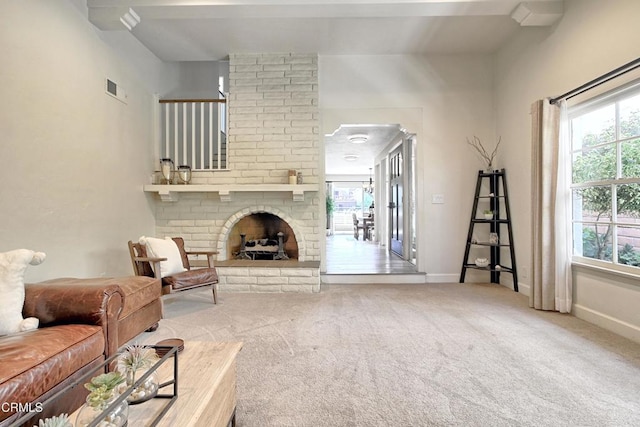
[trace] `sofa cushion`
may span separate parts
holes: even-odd
[[[161,280],[164,286],[170,286],[174,290],[185,290],[194,287],[218,283],[218,279],[217,270],[214,268],[202,268],[200,269],[195,269],[165,277]]]
[[[102,359],[106,347],[101,326],[77,324],[68,324],[48,327],[26,332],[14,334],[0,338],[0,385],[0,402],[31,402],[94,360]],[[0,421],[11,414],[0,410]]]

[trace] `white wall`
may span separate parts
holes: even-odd
[[[418,142],[417,181],[419,271],[426,272],[428,281],[458,281],[473,198],[477,173],[483,166],[466,144],[466,138],[476,135],[491,146],[495,141],[495,125],[493,105],[493,71],[491,58],[487,56],[418,56],[412,55],[356,56],[320,56],[319,84],[322,133],[330,132],[341,123],[399,123],[411,133],[416,133]],[[432,194],[444,194],[445,204],[431,204]]]
[[[217,61],[198,61],[196,62],[184,62],[172,63],[177,72],[177,85],[170,88],[168,93],[163,94],[162,97],[169,99],[173,98],[188,99],[217,99],[219,96],[219,78],[221,71],[228,80],[228,65]]]
[[[132,65],[123,63],[77,7],[67,0],[30,0],[0,2],[0,15],[4,18],[0,30],[0,51],[2,55],[0,98],[1,160],[0,251],[27,248],[47,252],[45,264],[27,269],[26,281],[36,281],[59,277],[87,277],[132,275],[126,242],[143,234],[153,234],[155,224],[151,204],[142,190],[152,171],[153,100],[150,90],[132,72]],[[127,91],[127,104],[105,94],[105,78],[111,78]]]
[[[496,59],[497,134],[502,136],[504,146],[501,150],[502,160],[510,175],[510,191],[515,228],[516,251],[520,269],[520,283],[524,291],[528,291],[531,259],[531,211],[530,190],[531,186],[530,105],[537,99],[561,94],[626,63],[640,56],[640,32],[638,32],[637,19],[640,14],[640,3],[636,0],[566,0],[564,18],[551,29],[528,29],[501,50]],[[576,315],[586,318],[603,326],[640,341],[640,286],[629,286],[628,281],[612,277],[606,280],[599,274],[581,269],[574,271],[575,286],[574,299]]]

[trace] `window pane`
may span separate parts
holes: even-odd
[[[573,183],[579,183],[612,179],[616,178],[616,152],[615,145],[611,144],[597,149],[586,150],[582,152],[574,153],[573,160]]]
[[[612,141],[615,139],[615,105],[612,104],[588,113],[571,120],[572,142],[573,151]]]
[[[640,266],[640,227],[624,227],[620,226],[617,227],[618,249],[618,263],[634,266]]]
[[[576,249],[576,253],[585,257],[607,261],[612,261],[612,247],[611,224],[582,224],[582,229],[577,231],[582,233],[581,239],[582,247],[582,251],[581,255]],[[580,238],[580,236],[576,236],[576,238]]]
[[[619,103],[620,113],[620,138],[627,138],[636,136],[640,136],[640,95],[635,96],[624,100]]]
[[[635,178],[640,177],[640,139],[636,139],[621,143],[622,151],[622,178]]]
[[[581,189],[577,189],[573,190],[573,219],[576,221],[591,222],[611,222],[611,186],[598,186]]]
[[[617,186],[617,204],[618,222],[629,223],[640,223],[640,184],[626,184]]]

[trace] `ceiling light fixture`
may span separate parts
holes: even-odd
[[[358,159],[359,157],[358,155],[352,154],[347,154],[343,156],[346,161],[354,161]]]
[[[351,143],[357,144],[361,144],[367,142],[368,138],[368,135],[364,134],[355,134],[348,137],[348,138]]]

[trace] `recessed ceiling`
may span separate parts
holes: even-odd
[[[97,28],[107,31],[130,31],[137,39],[160,59],[166,61],[212,61],[226,59],[230,53],[266,53],[270,52],[315,53],[320,55],[443,54],[488,54],[496,51],[520,30],[519,22],[552,24],[562,14],[562,1],[552,0],[404,0],[108,0],[87,0],[89,19]],[[360,124],[360,132],[371,134],[371,140],[357,148],[346,142],[346,136],[355,128],[346,124],[335,131],[334,135],[325,137],[327,150],[326,169],[327,174],[368,174],[375,157],[400,130],[398,125],[364,127]],[[343,158],[347,154],[358,155],[356,160],[348,162]]]
[[[374,166],[375,158],[383,149],[396,140],[402,132],[400,125],[396,124],[381,125],[371,124],[343,124],[331,134],[324,137],[325,145],[325,170],[327,175],[367,175]],[[355,144],[349,141],[349,137],[353,135],[367,135],[367,142],[359,144]],[[355,160],[347,160],[345,156],[355,156]]]
[[[130,26],[132,34],[160,59],[167,61],[223,60],[230,53],[290,52],[295,53],[317,53],[321,55],[359,54],[454,53],[486,53],[495,51],[518,31],[519,25],[510,16],[522,2],[518,0],[284,0],[149,0],[87,0],[90,21],[101,30],[126,31]],[[560,0],[529,0],[526,5],[562,5]],[[540,8],[528,7],[531,15]]]

